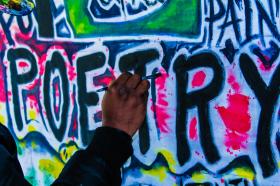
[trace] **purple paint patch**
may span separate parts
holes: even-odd
[[[104,87],[109,85],[112,80],[115,80],[115,77],[112,72],[107,69],[104,74],[102,74],[93,78],[93,84],[96,86],[104,86]]]
[[[94,119],[95,123],[101,122],[102,120],[102,111],[98,111],[98,112],[94,114]]]

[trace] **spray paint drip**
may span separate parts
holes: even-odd
[[[0,0],[0,11],[13,15],[22,16],[29,14],[30,14],[35,7],[34,3],[32,1],[28,0]]]

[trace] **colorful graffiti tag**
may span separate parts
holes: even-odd
[[[87,147],[95,128],[101,125],[102,117],[100,104],[103,94],[95,91],[106,85],[123,71],[130,71],[145,75],[161,72],[162,77],[151,81],[147,116],[143,125],[134,138],[134,154],[123,167],[123,185],[166,185],[170,186],[219,185],[279,185],[280,147],[280,129],[278,125],[280,118],[279,104],[280,70],[279,62],[280,46],[280,3],[276,0],[226,0],[124,0],[120,1],[112,0],[35,0],[36,8],[32,14],[22,17],[0,14],[1,33],[0,56],[0,121],[10,129],[17,141],[19,157],[27,179],[34,185],[49,185],[58,175],[63,166],[75,151]]]

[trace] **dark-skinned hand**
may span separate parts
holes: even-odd
[[[146,80],[141,80],[140,76],[136,74],[134,75],[127,73],[123,73],[115,80],[111,82],[104,96],[102,103],[102,125],[105,126],[116,128],[125,132],[131,136],[139,129],[143,122],[145,117],[146,113],[148,94],[148,90],[150,86],[149,82]]]

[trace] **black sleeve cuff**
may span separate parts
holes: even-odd
[[[114,128],[108,127],[100,127],[95,130],[92,141],[86,150],[90,155],[93,154],[99,155],[102,158],[107,162],[109,166],[117,168],[120,168],[125,162],[131,156],[133,152],[132,145],[131,146],[132,138],[128,134],[120,130]]]

